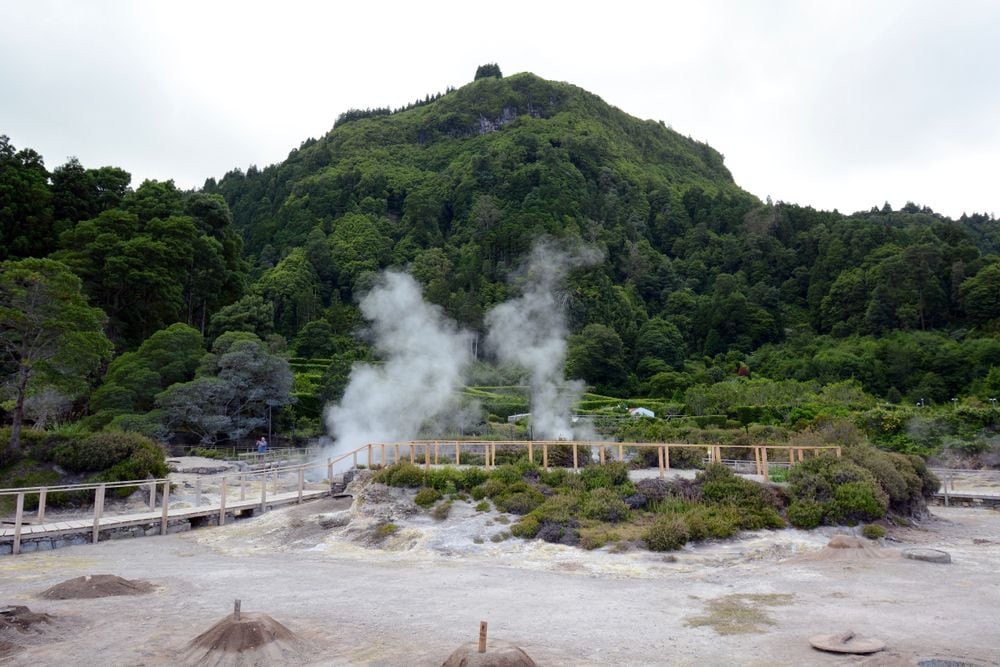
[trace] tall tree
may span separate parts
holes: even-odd
[[[86,385],[86,379],[111,352],[111,344],[102,331],[106,317],[100,310],[89,305],[81,290],[80,280],[64,265],[54,260],[29,258],[0,264],[0,348],[14,369],[12,383],[15,400],[10,445],[14,448],[19,447],[26,397],[34,390],[44,387],[57,387],[65,393],[79,393]]]

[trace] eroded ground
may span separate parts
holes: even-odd
[[[541,665],[913,665],[917,657],[944,656],[981,665],[999,665],[1000,511],[934,507],[934,518],[917,528],[896,529],[880,547],[848,552],[823,551],[832,530],[746,533],[739,539],[689,548],[668,556],[637,550],[618,554],[503,538],[508,526],[499,514],[476,512],[471,504],[457,502],[445,523],[411,509],[402,491],[386,491],[352,507],[350,499],[317,501],[223,527],[176,535],[101,543],[0,559],[0,605],[25,605],[56,620],[44,634],[0,637],[23,646],[0,665],[78,664],[83,655],[110,665],[176,665],[188,642],[229,612],[238,597],[244,611],[265,612],[292,630],[304,644],[298,665],[439,665],[457,645],[477,638],[479,620],[488,620],[491,637],[518,644]],[[45,588],[82,574],[111,574],[153,582],[157,590],[144,596],[58,601],[36,597]],[[819,653],[808,646],[809,635],[850,630],[882,639],[890,650],[868,659]],[[954,563],[939,565],[899,558],[899,549],[916,545],[950,551]],[[383,536],[376,527],[391,521],[399,529]]]

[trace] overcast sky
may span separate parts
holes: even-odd
[[[338,114],[351,107],[394,106],[470,81],[478,64],[496,61],[506,75],[523,71],[581,86],[634,116],[659,120],[720,150],[739,185],[761,197],[850,212],[889,202],[897,209],[909,200],[953,216],[972,211],[1000,213],[1000,2],[988,0],[924,1],[600,2],[334,2],[0,0],[0,130],[17,146],[38,149],[50,170],[74,154],[88,168],[112,164],[132,172],[134,186],[146,178],[173,179],[180,187],[194,187],[233,168],[278,162],[305,139],[326,134]]]

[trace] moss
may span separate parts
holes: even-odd
[[[693,627],[711,627],[721,635],[761,633],[769,626],[776,625],[766,612],[765,607],[791,604],[794,599],[794,595],[782,594],[734,594],[706,602],[706,615],[687,619],[687,625]]]

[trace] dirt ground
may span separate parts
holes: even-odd
[[[933,507],[934,518],[917,528],[896,528],[881,546],[827,558],[823,549],[836,530],[744,533],[739,539],[690,547],[674,554],[595,551],[503,538],[507,527],[502,516],[457,501],[447,522],[437,522],[425,513],[406,513],[388,503],[363,512],[348,499],[315,501],[226,526],[161,537],[124,540],[0,558],[0,605],[25,605],[56,619],[44,634],[0,636],[25,648],[0,659],[0,665],[62,665],[94,659],[105,665],[178,665],[188,642],[228,614],[239,597],[244,611],[267,613],[298,636],[302,649],[295,665],[440,665],[457,646],[478,638],[479,620],[487,620],[491,638],[519,645],[540,665],[916,665],[918,657],[945,657],[979,665],[1000,665],[1000,628],[995,619],[1000,600],[1000,511]],[[109,574],[152,582],[157,590],[142,596],[59,601],[37,597],[47,587],[83,574]],[[890,650],[869,658],[820,653],[809,647],[808,636],[849,630],[883,640]],[[898,552],[909,545],[948,550],[954,561],[947,566],[903,559]],[[379,540],[370,528],[391,518],[399,529]]]

